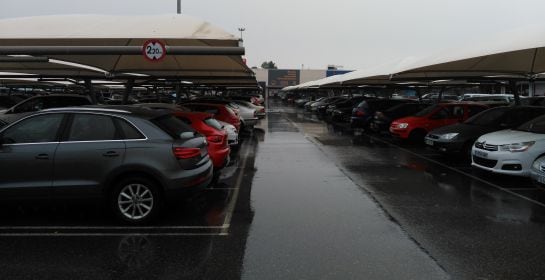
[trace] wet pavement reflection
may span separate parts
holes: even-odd
[[[303,120],[298,127],[316,142],[332,161],[336,162],[354,182],[358,184],[363,192],[372,196],[401,227],[454,279],[540,279],[545,277],[545,271],[540,265],[545,259],[544,251],[545,193],[543,188],[534,185],[530,180],[508,176],[502,176],[473,170],[467,162],[446,157],[419,145],[399,143],[383,136],[365,134],[355,138],[345,124],[328,125],[331,129],[325,133],[316,133],[315,125],[311,125],[308,130]],[[287,117],[297,123],[298,114],[287,113]]]

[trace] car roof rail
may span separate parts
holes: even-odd
[[[42,112],[61,111],[65,111],[69,110],[76,111],[100,111],[104,112],[121,113],[131,113],[130,111],[117,109],[103,108],[95,107],[97,108],[83,107],[61,107],[57,108],[52,108],[41,110]]]

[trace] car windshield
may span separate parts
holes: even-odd
[[[499,125],[498,121],[500,121],[510,109],[511,108],[505,107],[497,107],[499,108],[495,108],[487,110],[476,115],[469,119],[465,122],[466,124],[477,125],[481,125],[481,126],[498,124]]]
[[[420,111],[413,115],[416,117],[421,117],[426,116],[433,112],[437,109],[443,106],[437,105],[432,105]]]
[[[516,130],[530,132],[534,133],[545,134],[545,116],[542,116],[535,119],[525,123],[516,128]]]

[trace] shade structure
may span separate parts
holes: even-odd
[[[530,79],[537,78],[539,74],[545,72],[545,35],[545,26],[530,26],[511,30],[492,36],[483,36],[479,42],[473,42],[469,45],[445,51],[417,60],[412,63],[397,68],[393,74],[393,79],[420,79],[455,78],[467,78],[478,77],[504,79]]]
[[[0,20],[0,55],[35,55],[41,51],[62,48],[68,51],[44,52],[47,58],[94,67],[93,70],[77,68],[72,65],[61,65],[49,62],[0,62],[0,71],[30,73],[46,76],[64,76],[83,78],[127,78],[134,74],[156,78],[196,79],[215,77],[238,77],[253,78],[254,74],[245,64],[240,54],[234,55],[224,50],[241,49],[239,39],[212,24],[189,16],[180,15],[127,16],[92,15],[59,15],[8,19]],[[167,55],[161,61],[148,61],[140,51],[146,41],[151,39],[157,40],[167,47]],[[202,51],[211,55],[201,54],[196,55],[178,54],[173,51],[183,48]],[[90,53],[83,54],[75,50],[82,47]],[[104,48],[115,51],[108,53]],[[20,53],[13,52],[20,48]]]

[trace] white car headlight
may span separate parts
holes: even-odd
[[[519,152],[524,152],[528,150],[529,148],[535,144],[535,141],[532,141],[528,142],[517,143],[501,145],[500,144],[499,149],[500,151]]]
[[[454,138],[460,134],[458,133],[446,133],[448,134],[444,134],[439,137],[446,140],[450,140]]]
[[[397,126],[397,128],[402,129],[404,129],[408,127],[408,123],[399,123]]]

